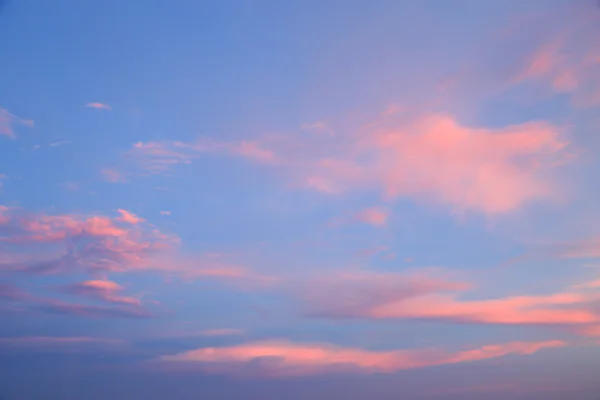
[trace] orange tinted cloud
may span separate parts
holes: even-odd
[[[0,108],[0,135],[13,139],[17,138],[13,128],[14,125],[23,125],[31,127],[35,123],[31,120],[22,119],[12,114],[6,109]]]
[[[535,342],[516,342],[485,346],[475,349],[450,353],[435,349],[412,350],[374,351],[351,348],[346,348],[323,344],[298,344],[281,340],[273,341],[255,342],[236,346],[203,348],[178,354],[160,357],[160,361],[168,363],[180,363],[188,365],[197,365],[209,371],[227,373],[247,372],[270,376],[285,375],[307,375],[331,372],[371,372],[388,373],[409,369],[490,359],[504,356],[510,354],[529,355],[542,349],[565,346],[565,342],[557,341]]]

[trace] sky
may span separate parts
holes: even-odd
[[[600,168],[600,8],[594,0],[329,0],[279,1],[273,0],[79,1],[8,0],[0,9],[0,378],[0,399],[290,399],[396,400],[401,399],[597,399],[600,394]]]

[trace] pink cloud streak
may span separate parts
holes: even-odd
[[[177,363],[191,366],[196,365],[210,372],[231,373],[247,372],[264,376],[280,376],[309,375],[336,372],[390,373],[403,370],[491,359],[511,354],[526,355],[532,354],[542,349],[561,347],[567,344],[561,341],[531,342],[515,342],[496,345],[489,345],[474,349],[449,353],[435,349],[415,350],[374,351],[360,349],[339,347],[325,344],[298,344],[283,340],[248,343],[236,346],[203,348],[173,355],[162,356],[159,361],[165,363]]]
[[[66,292],[79,295],[102,300],[109,303],[126,304],[140,306],[142,302],[138,299],[130,297],[120,296],[119,292],[123,291],[123,287],[112,281],[100,280],[91,280],[67,286],[65,289]]]
[[[473,285],[449,280],[425,273],[411,275],[399,274],[352,273],[328,278],[315,278],[298,293],[308,303],[311,315],[336,318],[399,319],[412,319],[435,320],[462,323],[520,325],[554,325],[581,326],[600,323],[600,315],[592,305],[600,299],[600,294],[587,289],[595,288],[595,281],[573,287],[568,291],[536,296],[514,296],[472,300],[462,300],[459,295],[467,292]]]
[[[90,102],[86,104],[85,107],[90,108],[98,109],[103,110],[111,110],[112,108],[109,104],[97,102]]]

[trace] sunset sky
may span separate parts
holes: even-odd
[[[106,0],[10,0],[0,11],[0,399],[16,399],[399,400],[598,399],[600,362],[600,6],[595,0]]]

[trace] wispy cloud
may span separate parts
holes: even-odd
[[[390,373],[398,371],[441,365],[478,361],[496,358],[511,354],[528,355],[543,349],[561,347],[567,344],[561,341],[529,342],[515,342],[485,346],[473,349],[453,352],[447,352],[437,349],[376,351],[339,347],[326,344],[300,344],[282,340],[249,343],[235,346],[202,348],[173,355],[162,356],[159,361],[164,363],[181,364],[189,368],[198,367],[209,372],[232,374],[249,374],[263,376],[272,376],[317,375],[334,372],[375,373]]]
[[[38,349],[56,349],[60,348],[65,349],[69,348],[74,349],[78,349],[93,348],[97,347],[104,348],[108,346],[122,346],[128,344],[124,340],[108,338],[82,337],[67,337],[45,336],[24,336],[22,337],[4,337],[0,338],[0,347],[8,347],[12,349],[17,348],[26,348],[27,350]]]
[[[123,291],[123,287],[114,282],[105,280],[92,280],[70,285],[69,285],[64,288],[65,292],[100,300],[111,303],[137,305],[141,305],[141,301],[136,298],[122,296],[118,294]]]
[[[578,27],[572,26],[544,42],[531,54],[526,59],[522,69],[515,78],[515,83],[526,83],[544,85],[556,93],[564,93],[570,95],[575,106],[586,107],[600,105],[600,48],[598,44],[600,40],[600,31],[597,27],[597,21],[590,19],[581,19]]]
[[[316,122],[304,124],[301,127],[301,129],[312,132],[316,133],[320,133],[329,135],[333,135],[335,134],[332,128],[326,123],[322,121],[316,121]]]
[[[332,317],[379,319],[410,319],[433,320],[460,323],[522,325],[585,325],[600,323],[600,315],[593,305],[600,300],[600,293],[586,290],[590,285],[581,285],[551,294],[514,296],[476,299],[462,299],[465,295],[474,296],[476,286],[422,274],[413,275],[393,274],[353,273],[325,279],[316,279],[300,294],[307,300],[313,315]]]
[[[126,177],[123,173],[116,169],[110,168],[105,168],[100,171],[101,176],[105,181],[113,183],[123,183],[127,181]]]
[[[38,273],[51,273],[86,272],[94,274],[104,272],[115,272],[145,267],[148,259],[153,255],[177,245],[178,241],[176,237],[167,235],[146,224],[129,212],[118,217],[70,215],[49,215],[28,213],[21,210],[4,208],[0,216],[0,243],[11,246],[17,252],[30,255],[36,246],[44,246],[53,245],[53,252],[46,255],[44,259],[37,258],[30,262],[22,262],[3,266],[4,270],[23,271]]]
[[[194,160],[205,154],[213,153],[240,157],[261,163],[268,164],[273,164],[278,161],[276,155],[271,151],[263,147],[258,143],[254,141],[245,141],[219,142],[203,139],[195,142],[163,141],[161,142],[140,142],[136,143],[128,154],[143,170],[153,174],[163,174],[171,172],[173,167],[180,164],[189,164]]]
[[[85,107],[90,108],[98,109],[103,110],[111,110],[112,108],[109,104],[97,102],[90,102],[86,104]]]
[[[31,127],[35,124],[32,120],[26,120],[18,117],[11,113],[6,109],[0,108],[0,134],[9,138],[14,139],[17,137],[14,131],[14,125],[23,125]]]
[[[58,314],[88,318],[147,318],[154,315],[139,304],[125,301],[110,301],[118,305],[113,307],[68,302],[58,299],[40,296],[25,291],[13,285],[7,284],[0,284],[0,303],[6,303],[18,306],[17,311],[21,312]],[[82,292],[93,297],[102,298],[103,293],[93,293],[89,290]],[[81,287],[77,290],[81,293]],[[105,296],[111,296],[104,293]]]
[[[221,328],[217,329],[209,329],[201,331],[200,334],[203,336],[212,337],[235,336],[243,335],[245,333],[244,331],[240,329],[230,328]]]
[[[361,222],[376,226],[386,226],[388,218],[388,213],[386,210],[379,208],[369,208],[359,212],[355,215],[355,219]]]
[[[498,128],[472,127],[463,125],[450,114],[429,114],[392,125],[372,124],[369,129],[357,128],[357,133],[332,140],[325,138],[300,139],[292,137],[234,143],[219,143],[199,141],[195,143],[165,142],[136,144],[132,153],[146,170],[157,173],[169,171],[173,165],[190,163],[205,151],[237,156],[277,168],[287,173],[296,185],[327,194],[337,194],[352,191],[378,191],[387,200],[404,197],[428,203],[450,206],[454,211],[477,211],[489,214],[507,213],[536,200],[556,199],[561,192],[550,177],[553,169],[572,160],[572,155],[565,152],[570,143],[562,135],[562,129],[545,122],[532,122]]]

